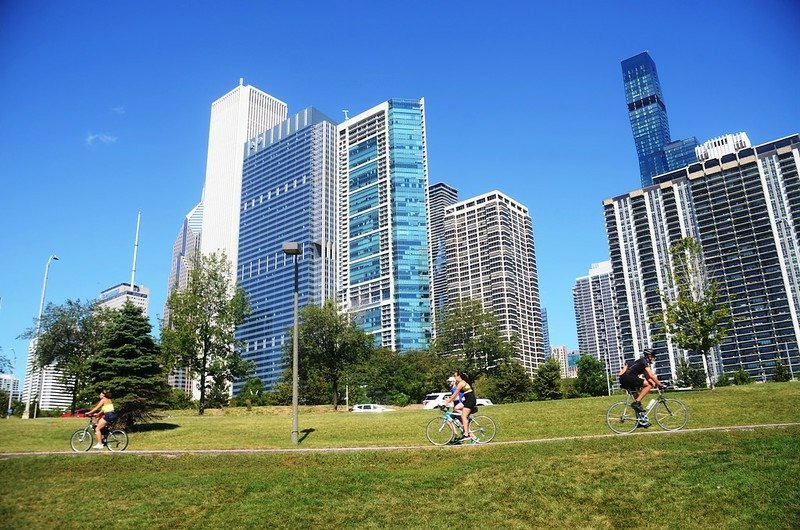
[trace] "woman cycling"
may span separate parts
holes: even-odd
[[[444,400],[445,407],[450,403],[458,399],[459,393],[463,394],[462,402],[463,406],[461,410],[462,425],[464,430],[464,437],[472,439],[472,443],[478,443],[477,439],[470,431],[468,418],[472,411],[476,409],[476,396],[471,386],[471,381],[467,375],[461,371],[456,371],[454,375],[456,386],[451,396]]]
[[[86,414],[91,417],[98,411],[102,413],[95,430],[96,446],[95,444],[94,449],[103,449],[104,447],[102,441],[102,430],[109,424],[113,422],[118,418],[118,414],[114,410],[114,406],[111,397],[111,393],[106,389],[102,389],[99,395],[100,399],[97,405]]]

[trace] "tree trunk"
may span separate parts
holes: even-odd
[[[338,378],[334,377],[332,383],[333,395],[333,399],[334,411],[338,411]]]
[[[200,397],[198,405],[198,413],[200,416],[204,415],[205,405],[206,381],[206,367],[208,355],[204,345],[203,359],[202,357],[200,376]]]
[[[710,390],[714,390],[715,389],[714,382],[714,378],[712,377],[711,370],[711,365],[709,362],[708,356],[708,352],[703,350],[702,354],[705,361],[706,366],[708,369],[708,374],[709,386]]]

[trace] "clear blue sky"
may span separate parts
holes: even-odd
[[[718,135],[745,130],[755,144],[800,131],[800,4],[793,0],[710,2],[402,2],[349,1],[309,2],[32,2],[11,0],[0,3],[0,345],[9,356],[15,348],[18,375],[23,373],[28,344],[15,338],[34,322],[38,309],[45,264],[50,253],[62,258],[51,267],[46,301],[94,298],[104,289],[129,280],[137,209],[143,211],[136,281],[150,288],[153,322],[163,311],[173,242],[183,218],[199,199],[204,179],[210,103],[237,85],[240,78],[288,103],[290,114],[312,105],[338,120],[344,108],[355,114],[391,97],[426,97],[430,180],[455,185],[463,199],[497,188],[529,207],[533,218],[542,302],[549,310],[551,343],[577,347],[571,291],[575,279],[608,256],[601,200],[636,189],[640,180],[621,79],[620,60],[647,49],[657,63],[674,139],[695,135],[701,142]]]

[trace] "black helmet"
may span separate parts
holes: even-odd
[[[645,357],[651,358],[655,358],[656,356],[655,352],[652,349],[648,348],[644,348],[642,352],[642,356]]]

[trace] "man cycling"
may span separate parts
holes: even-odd
[[[651,349],[645,349],[641,357],[630,364],[626,364],[621,371],[619,375],[620,386],[624,389],[634,392],[641,389],[632,406],[641,416],[645,412],[641,404],[642,400],[653,388],[657,388],[661,384],[651,367],[657,357]]]

